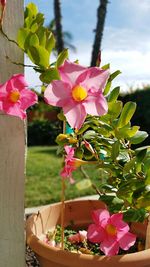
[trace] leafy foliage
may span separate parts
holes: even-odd
[[[34,64],[34,68],[36,71],[41,73],[40,77],[41,81],[47,84],[51,82],[52,80],[61,78],[59,76],[59,74],[57,68],[63,63],[66,58],[68,58],[68,52],[66,49],[59,54],[57,59],[56,62],[52,63],[50,61],[50,57],[52,52],[55,47],[55,42],[56,44],[55,38],[53,34],[48,28],[44,27],[44,15],[41,13],[39,13],[37,8],[35,4],[33,3],[29,3],[26,8],[25,11],[25,17],[24,26],[19,30],[17,39],[19,47],[27,54],[30,59]]]
[[[150,173],[149,169],[150,159],[150,146],[137,148],[139,149],[133,149],[133,145],[141,144],[148,136],[147,132],[140,130],[140,126],[132,126],[131,121],[136,110],[136,103],[131,100],[124,104],[119,98],[120,87],[112,88],[113,79],[121,73],[118,70],[111,74],[104,90],[104,94],[108,101],[108,113],[100,117],[96,117],[88,115],[85,122],[80,130],[72,133],[68,133],[64,135],[59,135],[56,140],[59,145],[59,151],[62,152],[65,144],[71,145],[76,148],[75,152],[75,156],[96,165],[100,172],[104,174],[105,179],[101,179],[99,186],[96,190],[100,193],[100,198],[106,202],[112,212],[122,210],[126,219],[132,221],[143,220],[148,210],[150,210]],[[40,79],[45,85],[56,79],[60,79],[59,75],[58,68],[68,56],[68,50],[62,51],[58,56],[55,62],[51,63],[50,58],[52,52],[55,46],[55,39],[53,33],[44,26],[44,18],[43,14],[39,13],[36,6],[32,3],[27,5],[25,12],[25,21],[24,26],[19,30],[18,37],[18,45],[28,56],[34,64],[34,69],[40,73]],[[86,177],[88,182],[84,181],[76,186],[79,189],[93,185],[92,180],[90,183],[90,178]],[[41,128],[38,128],[37,132],[33,134],[34,138],[40,134],[41,136]],[[85,141],[90,142],[90,149],[85,146]],[[65,121],[62,111],[59,118]],[[109,63],[101,68],[108,69]],[[83,169],[80,170],[84,173]]]
[[[122,101],[118,100],[119,92],[119,87],[112,89],[111,91],[107,96],[109,109],[106,115],[99,117],[88,116],[82,128],[77,132],[65,136],[65,144],[70,144],[70,138],[73,138],[77,141],[72,145],[76,147],[76,156],[81,159],[95,162],[100,171],[105,172],[105,180],[100,182],[98,189],[100,193],[100,199],[106,202],[111,212],[117,212],[121,210],[124,212],[125,219],[131,221],[141,221],[145,218],[146,214],[150,207],[150,173],[149,169],[150,157],[150,147],[148,146],[135,149],[132,148],[132,144],[140,144],[147,138],[148,134],[144,131],[140,131],[140,126],[131,126],[131,121],[136,109],[136,104],[131,101],[123,105]],[[87,150],[84,144],[85,140],[89,142],[94,152]],[[88,179],[87,184],[81,184],[81,188],[90,184]],[[59,141],[59,145],[63,146],[64,144],[63,140]]]

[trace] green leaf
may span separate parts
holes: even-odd
[[[25,16],[36,16],[38,12],[38,10],[37,6],[33,3],[29,3],[26,7]]]
[[[39,27],[37,23],[34,23],[30,28],[31,32],[34,33],[38,30],[38,26]]]
[[[115,87],[111,92],[109,96],[108,97],[108,102],[115,102],[117,99],[119,95],[120,91],[120,87]]]
[[[52,50],[55,46],[55,41],[56,43],[53,33],[50,33],[48,40],[47,38],[46,46],[45,47],[48,52],[51,53]]]
[[[116,160],[117,156],[118,158],[120,147],[120,143],[118,140],[112,145],[111,156],[112,160]]]
[[[38,28],[42,26],[44,22],[44,15],[42,13],[38,13],[35,18],[34,20],[33,18],[32,25],[37,24],[38,26]],[[47,29],[46,27],[45,29]]]
[[[81,127],[77,133],[77,135],[83,134],[89,127],[90,129],[90,125],[88,124],[84,124],[83,127]]]
[[[106,70],[110,68],[110,64],[109,63],[103,66],[102,67],[101,69]]]
[[[78,190],[83,190],[87,189],[91,187],[92,183],[90,179],[85,179],[81,180],[81,181],[76,183],[76,186]]]
[[[118,128],[121,128],[130,122],[131,119],[136,109],[136,103],[132,102],[127,102],[124,106],[122,110],[122,112],[118,121]]]
[[[142,195],[144,196],[139,197],[136,201],[136,207],[139,208],[144,208],[149,211],[150,211],[150,192],[148,192],[150,191],[146,192]]]
[[[114,213],[120,211],[123,205],[124,205],[124,201],[123,200],[119,198],[114,195],[101,195],[99,199],[106,203],[106,204],[108,207],[110,212]]]
[[[88,140],[95,138],[97,135],[97,133],[96,132],[92,130],[88,130],[83,136],[83,138],[87,139]]]
[[[146,155],[147,151],[147,149],[150,147],[146,146],[144,147],[142,147],[135,149],[135,153],[137,160],[137,162],[142,162],[144,159]]]
[[[39,38],[39,44],[44,47],[45,47],[46,43],[46,32],[44,27],[40,27],[37,32],[37,34]]]
[[[68,56],[68,49],[64,49],[58,56],[56,63],[56,67],[58,67],[62,65],[64,62],[66,58],[67,60]]]
[[[127,125],[129,124],[126,125],[123,127],[119,129],[118,128],[117,137],[122,138],[128,138],[126,139],[130,138],[135,135],[137,131],[138,131],[140,127],[139,126],[135,126],[131,127]]]
[[[123,105],[121,101],[116,101],[118,102],[113,103],[115,102],[108,102],[108,114],[110,114],[113,118],[113,119],[118,117],[122,109],[122,105]]]
[[[150,185],[150,168],[149,170],[150,162],[150,158],[149,160],[149,167],[148,165],[146,176],[145,185]]]
[[[133,137],[129,139],[131,144],[138,144],[144,141],[148,136],[147,132],[143,131],[138,131]]]
[[[46,68],[49,66],[49,54],[47,50],[43,47],[39,45],[40,46],[33,46],[29,47],[28,51],[27,52],[28,55],[32,62],[35,63],[35,64],[40,66]]]
[[[29,29],[21,28],[20,28],[18,32],[17,40],[18,44],[20,47],[20,48],[24,49],[26,47],[24,47],[26,39],[30,33],[30,30]]]
[[[130,171],[134,168],[135,164],[135,158],[132,159],[124,165],[123,172],[123,174],[127,174],[131,172]]]
[[[116,71],[110,75],[110,76],[108,80],[110,82],[112,82],[113,78],[114,80],[116,76],[117,77],[120,73],[121,75],[121,71],[119,70]]]
[[[104,92],[103,91],[104,96],[108,94],[111,87],[111,81],[108,80],[108,81],[105,87]]]
[[[60,76],[58,70],[55,68],[51,68],[49,69],[48,69],[40,75],[40,80],[43,82],[48,84],[54,80],[60,80]],[[60,89],[61,91],[61,88]]]
[[[39,40],[37,34],[35,34],[35,33],[31,35],[29,42],[29,46],[38,46],[39,44]]]
[[[123,216],[125,221],[128,222],[143,222],[145,218],[146,214],[146,213],[145,209],[141,208],[137,209],[133,209],[131,208],[129,209],[125,212]]]

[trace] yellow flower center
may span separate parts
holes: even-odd
[[[116,227],[111,224],[108,224],[106,227],[106,231],[108,234],[114,236],[112,235],[116,235],[117,231]]]
[[[19,91],[15,90],[11,92],[10,91],[9,98],[11,102],[15,103],[20,99],[20,95]]]
[[[75,86],[72,90],[72,96],[75,101],[79,101],[79,102],[83,100],[87,97],[87,92],[84,87],[83,87],[79,85]]]

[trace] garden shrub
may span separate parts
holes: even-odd
[[[142,90],[136,90],[135,92],[125,95],[119,98],[125,103],[129,101],[132,101],[137,103],[137,107],[134,115],[132,119],[132,124],[135,125],[140,125],[140,130],[146,131],[149,135],[150,133],[150,87],[146,87]],[[143,145],[148,145],[150,142],[150,135],[143,143]]]
[[[55,121],[51,122],[47,120],[37,120],[29,123],[28,124],[28,131],[27,129],[28,135],[28,146],[47,145],[54,145],[56,144],[55,141],[57,135],[62,132],[62,125],[60,121]]]

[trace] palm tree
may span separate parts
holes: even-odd
[[[56,34],[56,48],[58,53],[62,52],[64,48],[64,44],[62,32],[61,16],[61,10],[60,5],[61,5],[59,0],[54,0],[54,14],[55,18]]]
[[[62,31],[62,36],[64,44],[64,47],[67,48],[71,49],[73,52],[76,52],[76,48],[71,42],[73,38],[72,34],[70,32],[66,31]],[[48,24],[48,29],[53,33],[56,39],[56,43],[57,41],[56,26],[55,19],[54,19],[52,20],[51,21],[49,25]]]
[[[91,61],[91,66],[96,66],[96,64],[99,53],[101,46],[102,39],[103,35],[104,26],[107,10],[107,8],[108,0],[99,0],[100,2],[99,6],[97,10],[97,23],[95,33],[95,37],[93,47]]]

